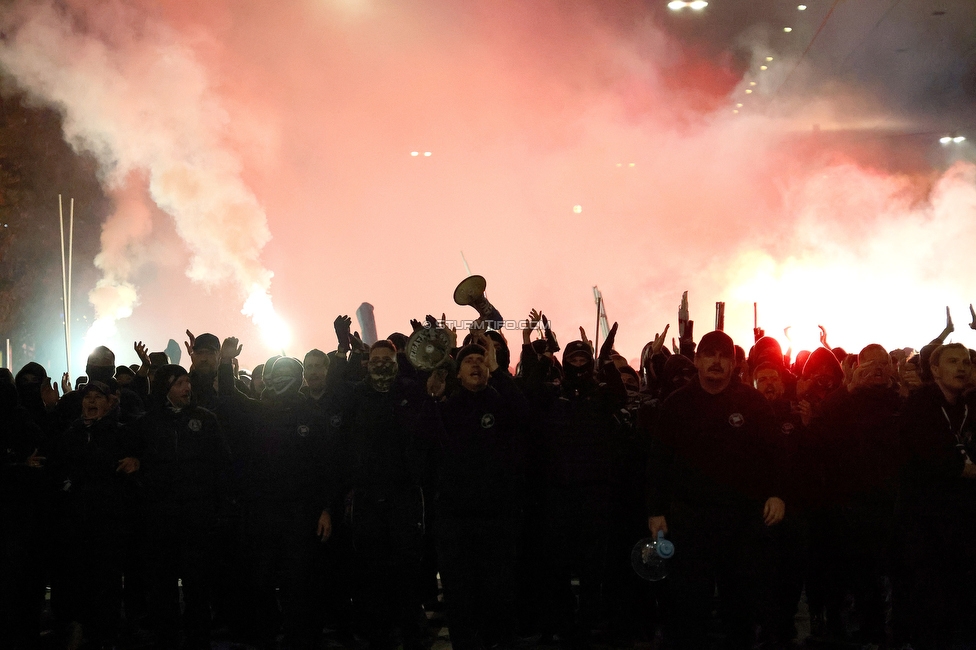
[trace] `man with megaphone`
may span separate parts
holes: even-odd
[[[459,387],[442,402],[443,387],[433,391],[422,412],[419,430],[429,438],[436,475],[434,499],[436,545],[452,646],[458,650],[494,646],[511,647],[515,639],[515,565],[521,507],[522,463],[521,440],[529,406],[508,371],[498,363],[494,343],[483,331],[473,331],[470,343],[459,349],[455,360]]]

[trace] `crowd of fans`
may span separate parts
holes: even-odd
[[[396,333],[367,347],[342,315],[335,320],[336,350],[270,359],[249,374],[237,369],[238,339],[188,333],[189,371],[136,342],[141,366],[117,366],[112,350],[98,347],[88,359],[85,384],[57,386],[37,362],[0,376],[0,648],[40,648],[43,634],[63,648],[109,648],[149,642],[160,648],[209,648],[214,632],[250,646],[308,649],[338,644],[380,650],[429,648],[426,612],[444,609],[451,643],[458,650],[538,644],[632,646],[639,641],[677,648],[789,646],[797,641],[796,614],[804,593],[813,637],[895,648],[947,648],[976,639],[976,405],[975,351],[945,341],[952,326],[918,352],[870,345],[855,354],[826,346],[792,355],[758,329],[748,352],[718,329],[694,342],[689,322],[668,350],[665,331],[645,346],[636,369],[614,350],[616,323],[598,350],[584,336],[561,347],[543,315],[533,310],[511,355],[511,331],[480,328],[458,335],[433,317],[412,327],[440,330],[452,342],[449,359],[432,369],[408,358],[408,335]],[[645,583],[631,569],[631,548],[662,530],[676,546],[666,580]]]

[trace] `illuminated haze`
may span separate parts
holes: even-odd
[[[506,318],[522,318],[533,306],[548,313],[563,343],[595,328],[592,285],[602,290],[610,320],[621,322],[617,348],[630,359],[675,316],[681,292],[688,289],[698,337],[711,328],[715,300],[726,301],[726,330],[746,348],[751,341],[752,302],[759,302],[760,325],[777,338],[788,324],[804,343],[822,322],[833,344],[855,350],[874,340],[888,347],[921,346],[943,329],[945,305],[953,306],[958,339],[974,346],[966,305],[976,298],[976,264],[967,247],[976,234],[976,175],[969,143],[943,154],[909,169],[872,164],[870,155],[841,154],[812,133],[893,129],[916,123],[926,107],[909,102],[892,112],[885,98],[929,71],[920,63],[881,89],[870,74],[884,64],[870,60],[850,78],[818,79],[815,64],[779,55],[770,30],[742,34],[754,55],[745,72],[664,33],[660,16],[638,3],[559,2],[317,0],[313,2],[71,2],[57,5],[29,1],[3,13],[0,65],[32,98],[62,110],[68,142],[97,156],[117,210],[105,223],[98,265],[104,278],[89,296],[99,315],[120,318],[112,347],[125,352],[136,338],[159,350],[186,329],[242,338],[245,366],[254,366],[282,346],[292,355],[333,347],[332,318],[372,302],[380,336],[409,329],[408,320],[430,313],[470,319],[475,311],[452,304],[452,289],[465,275],[460,253],[488,282],[488,297]],[[272,314],[268,295],[292,331],[292,341],[270,346],[240,308],[251,294]],[[762,81],[738,115],[732,112],[753,78]],[[768,52],[778,55],[763,78],[758,71]]]

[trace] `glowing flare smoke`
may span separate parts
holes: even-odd
[[[105,183],[117,206],[103,227],[102,250],[95,262],[104,275],[88,296],[96,311],[96,323],[86,337],[86,347],[107,341],[115,332],[114,321],[129,317],[140,300],[131,277],[145,257],[144,243],[152,231],[151,202],[171,216],[191,255],[187,275],[194,281],[211,286],[231,281],[252,306],[248,312],[260,326],[280,329],[268,293],[273,274],[260,263],[260,253],[270,237],[264,210],[241,178],[242,165],[236,153],[227,146],[228,117],[212,89],[208,75],[176,33],[137,8],[119,3],[85,3],[73,7],[47,2],[21,2],[4,11],[0,26],[7,36],[0,46],[0,63],[33,98],[57,106],[63,114],[65,139],[77,150],[90,152],[98,158]]]
[[[945,57],[969,47],[966,30],[918,32],[917,20],[885,20],[884,41],[914,44],[892,67],[890,48],[863,34],[886,11],[875,3],[841,2],[817,46],[798,61],[803,44],[782,34],[793,6],[767,24],[743,24],[740,43],[754,52],[749,74],[702,46],[709,37],[682,43],[667,33],[677,16],[649,10],[646,2],[488,0],[403,2],[332,0],[290,3],[244,3],[231,0],[24,0],[6,3],[0,17],[0,66],[38,101],[62,109],[67,140],[98,157],[117,212],[106,221],[99,265],[104,280],[91,299],[109,321],[135,307],[132,320],[150,335],[183,331],[186,314],[204,314],[215,330],[240,331],[239,304],[221,292],[205,297],[160,262],[186,264],[197,283],[229,282],[280,350],[282,322],[271,307],[264,255],[287,282],[275,286],[275,300],[302,306],[294,346],[325,348],[331,339],[323,325],[367,299],[378,306],[380,332],[408,329],[408,319],[430,311],[464,319],[449,299],[463,272],[452,255],[462,237],[475,270],[487,274],[495,303],[507,317],[542,308],[563,338],[593,324],[591,287],[598,283],[621,326],[617,348],[632,355],[669,321],[676,331],[674,305],[689,288],[697,333],[707,332],[713,301],[726,301],[726,331],[747,348],[752,335],[752,302],[759,301],[760,325],[777,338],[791,324],[796,348],[816,342],[816,324],[827,326],[830,343],[850,348],[877,339],[889,345],[923,344],[941,329],[945,303],[953,306],[959,336],[976,334],[964,324],[968,301],[976,297],[976,272],[967,243],[976,240],[971,167],[957,167],[932,188],[933,177],[952,160],[973,160],[972,140],[939,146],[938,136],[956,136],[931,88],[965,88],[965,66]],[[930,119],[939,125],[930,150],[908,143]],[[158,250],[169,235],[159,208],[169,212],[185,245]],[[137,261],[146,259],[157,271],[151,283],[139,270]],[[857,74],[837,60],[856,50]],[[264,206],[273,217],[274,242],[270,246]],[[838,147],[831,132],[855,135]],[[963,125],[972,111],[956,109]]]
[[[291,342],[291,331],[288,325],[275,310],[270,298],[265,289],[258,285],[253,285],[251,294],[244,303],[242,313],[251,318],[260,329],[265,343],[271,348],[284,352]]]

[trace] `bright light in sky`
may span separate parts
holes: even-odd
[[[963,136],[956,136],[951,140],[955,143],[960,143],[966,140],[967,139]]]
[[[792,31],[792,28],[790,27],[784,27],[784,29],[783,31],[788,33]]]
[[[417,151],[413,151],[409,154],[414,157],[419,156],[419,152]]]
[[[704,0],[695,0],[689,4],[690,8],[694,10],[701,10],[705,8],[709,3]]]
[[[953,141],[953,138],[949,136],[945,136],[941,138],[940,139],[940,143],[945,144],[947,144]]]
[[[580,214],[582,211],[582,206],[580,205],[575,205],[573,208],[573,212],[577,214]]]

